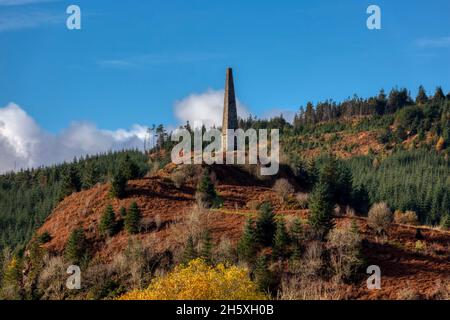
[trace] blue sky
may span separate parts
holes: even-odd
[[[104,129],[130,128],[134,124],[148,125],[159,123],[173,126],[182,122],[174,113],[176,103],[192,94],[223,89],[226,66],[234,67],[237,97],[250,113],[261,116],[287,110],[294,111],[307,102],[331,98],[339,101],[355,93],[364,97],[377,93],[380,88],[389,89],[394,86],[407,87],[415,92],[421,83],[430,91],[440,84],[446,92],[450,91],[450,4],[449,0],[405,1],[352,0],[346,1],[234,1],[197,0],[153,1],[73,1],[0,0],[0,109],[13,101],[45,130],[57,134],[76,121],[89,121]],[[380,5],[382,12],[382,30],[372,32],[366,28],[366,9],[370,3]],[[82,30],[70,31],[65,27],[66,9],[69,4],[78,4],[82,11]]]

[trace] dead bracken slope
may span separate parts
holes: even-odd
[[[115,253],[125,249],[131,239],[137,239],[141,241],[152,241],[155,250],[161,252],[183,246],[186,240],[183,235],[183,221],[188,219],[195,201],[194,197],[195,189],[191,184],[177,189],[166,177],[159,176],[130,181],[126,198],[119,200],[108,197],[108,185],[99,185],[92,189],[74,194],[68,197],[58,205],[39,230],[38,234],[48,230],[53,239],[45,245],[51,252],[61,253],[71,231],[78,226],[82,226],[93,249],[94,256],[107,261],[113,257]],[[376,239],[368,228],[364,218],[357,218],[364,240],[364,254],[366,265],[379,265],[382,271],[382,290],[370,291],[366,289],[366,278],[361,278],[360,282],[352,287],[348,295],[350,299],[397,299],[401,293],[409,288],[414,288],[425,296],[431,295],[438,282],[447,278],[450,274],[450,233],[428,228],[422,229],[424,247],[418,247],[415,238],[416,228],[402,225],[393,225],[387,240]],[[219,184],[217,190],[224,200],[223,209],[210,211],[208,215],[208,226],[216,243],[225,238],[236,244],[241,235],[244,223],[248,217],[256,213],[249,204],[268,200],[273,203],[277,214],[294,215],[304,218],[308,215],[306,210],[284,210],[274,191],[267,186],[263,187],[249,184],[245,186],[231,184],[228,176],[226,184]],[[142,212],[144,225],[148,226],[140,234],[131,236],[122,231],[106,241],[100,236],[98,226],[100,217],[107,205],[112,204],[117,215],[121,206],[128,207],[135,200]],[[338,225],[349,218],[339,216],[336,220]],[[153,227],[156,220],[159,227]]]

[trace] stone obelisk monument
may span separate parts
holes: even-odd
[[[231,68],[227,68],[226,74],[226,78],[224,100],[223,120],[222,127],[222,147],[223,151],[231,150],[235,150],[236,147],[234,141],[229,141],[228,139],[227,130],[230,129],[234,130],[238,129],[237,109],[236,102],[235,94],[233,77],[233,73]],[[233,142],[234,146],[231,145]]]

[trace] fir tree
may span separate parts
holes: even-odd
[[[263,291],[264,292],[269,292],[271,289],[273,276],[268,267],[267,257],[263,255],[259,257],[258,257],[256,261],[254,273],[255,280],[258,286],[259,290]]]
[[[136,202],[133,202],[130,207],[124,220],[126,231],[131,234],[136,234],[139,232],[141,219],[142,218],[140,210],[138,207]]]
[[[436,102],[443,102],[441,101],[445,100],[445,96],[441,87],[437,87],[435,91],[435,93],[433,97],[433,100]]]
[[[109,236],[113,236],[116,231],[117,224],[114,210],[113,209],[112,205],[108,205],[105,210],[105,211],[101,217],[100,222],[100,230],[104,235]]]
[[[291,230],[291,236],[293,249],[292,247],[292,259],[297,260],[299,260],[301,256],[301,244],[303,233],[302,223],[300,219],[299,218],[295,218]]]
[[[111,184],[110,193],[111,196],[119,199],[124,197],[125,195],[126,188],[127,184],[127,180],[126,176],[121,172],[123,171],[118,170],[113,176],[111,180]]]
[[[84,231],[81,227],[77,227],[79,228],[74,229],[70,235],[67,241],[65,248],[65,256],[68,261],[73,264],[80,264],[86,261],[87,257],[87,242]]]
[[[419,88],[417,96],[415,101],[417,105],[422,105],[428,102],[428,97],[425,90],[423,86],[421,85]]]
[[[134,161],[131,160],[130,155],[126,154],[124,159],[119,168],[119,171],[124,175],[127,180],[135,179],[139,177],[139,168]]]
[[[284,218],[280,217],[277,222],[276,232],[275,232],[273,244],[273,257],[276,259],[285,257],[287,253],[287,247],[289,243],[289,237],[287,233]]]
[[[327,184],[323,182],[319,182],[314,188],[310,198],[310,212],[309,223],[319,238],[324,239],[328,233],[334,226],[333,217],[334,202],[331,199],[329,188]]]
[[[192,260],[196,259],[198,256],[197,251],[195,247],[194,240],[191,234],[188,238],[184,251],[183,256],[183,263],[187,264],[188,263]]]
[[[256,237],[254,223],[253,219],[249,218],[245,226],[243,234],[240,239],[238,243],[238,254],[239,258],[245,261],[250,262],[254,260],[257,249],[256,246]]]
[[[63,176],[60,196],[60,200],[67,196],[75,192],[79,192],[81,189],[81,179],[80,181],[79,173],[76,166],[73,164],[74,165],[69,165],[66,169]]]
[[[271,246],[273,241],[274,236],[276,227],[275,218],[272,206],[267,201],[260,206],[259,213],[256,223],[256,238],[258,243],[263,246]]]
[[[218,200],[218,196],[215,189],[214,184],[211,179],[210,175],[209,170],[205,170],[197,186],[196,198],[199,204],[207,208],[214,208],[219,206],[217,202]]]
[[[119,210],[119,213],[122,218],[125,218],[127,214],[127,212],[126,208],[122,206]]]
[[[203,233],[202,244],[200,255],[200,257],[206,262],[204,263],[211,264],[212,262],[212,248],[213,246],[211,234],[208,229]]]

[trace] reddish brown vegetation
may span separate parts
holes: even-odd
[[[126,247],[130,239],[154,240],[156,251],[175,250],[184,244],[183,223],[188,217],[195,202],[194,196],[195,187],[191,182],[177,189],[162,171],[158,176],[139,180],[130,181],[126,197],[122,200],[110,199],[108,195],[108,185],[98,186],[90,190],[71,195],[61,202],[39,230],[38,234],[48,231],[52,237],[51,241],[45,245],[50,251],[61,253],[71,231],[78,226],[82,226],[93,249],[93,255],[108,262],[118,252]],[[431,297],[438,281],[443,280],[450,275],[450,233],[426,228],[420,230],[424,238],[420,247],[416,245],[416,228],[402,225],[393,225],[388,232],[387,239],[377,239],[373,231],[369,230],[365,218],[356,218],[364,241],[363,253],[366,265],[379,265],[382,271],[382,289],[378,291],[369,291],[366,287],[366,278],[363,274],[357,285],[353,285],[347,292],[346,298],[355,299],[397,299],[405,289],[413,288],[422,297]],[[241,235],[244,224],[248,216],[255,214],[255,210],[249,210],[247,204],[251,202],[271,201],[277,214],[307,217],[307,210],[284,210],[280,198],[270,187],[270,183],[263,187],[256,185],[252,179],[246,179],[244,174],[237,178],[238,183],[232,183],[233,175],[226,175],[221,169],[216,172],[219,183],[216,189],[225,202],[222,209],[211,211],[208,216],[208,226],[216,243],[225,238],[229,239],[232,243],[236,243]],[[107,205],[112,204],[117,215],[121,206],[128,207],[135,200],[142,212],[143,219],[150,222],[158,220],[158,225],[144,230],[139,235],[129,235],[123,230],[110,239],[103,240],[98,229],[98,222]],[[337,225],[347,221],[350,217],[338,217]]]

